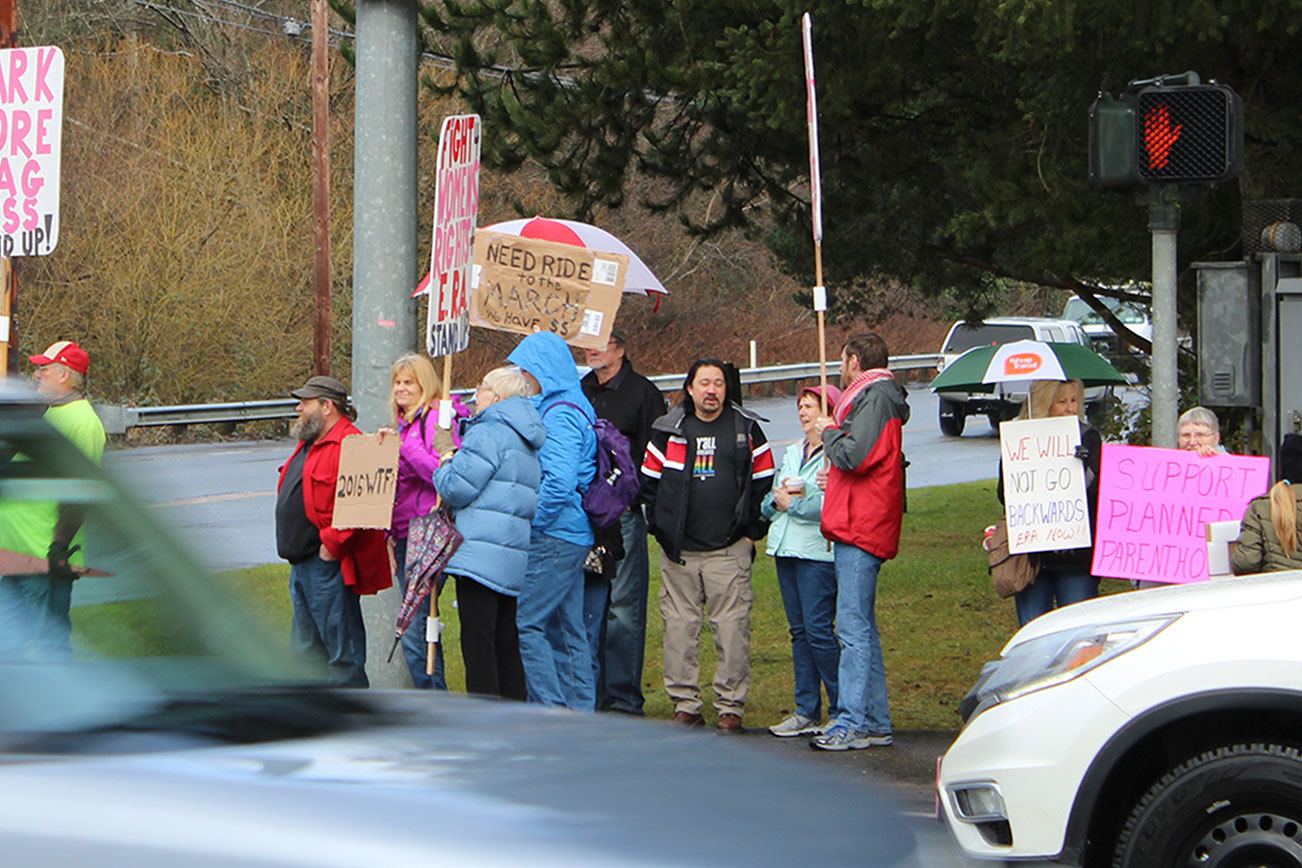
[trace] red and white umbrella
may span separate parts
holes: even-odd
[[[484,230],[561,243],[565,243],[597,251],[623,254],[629,258],[630,264],[624,287],[624,293],[644,295],[651,294],[668,295],[668,291],[633,250],[617,237],[605,230],[591,224],[567,220],[535,217],[530,219],[510,220],[479,228]]]

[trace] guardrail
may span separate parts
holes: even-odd
[[[110,405],[96,405],[108,433],[122,434],[131,428],[142,427],[186,426],[197,424],[220,424],[231,425],[249,422],[294,418],[297,399],[286,398],[255,401],[145,407],[125,407]],[[819,377],[819,364],[815,362],[740,369],[742,385],[751,385],[812,379]],[[937,354],[891,356],[889,365],[892,370],[923,370],[935,368],[941,356]],[[664,393],[681,389],[684,374],[662,374],[647,377]],[[839,375],[840,359],[827,362],[828,377]],[[463,397],[472,396],[474,389],[457,389],[453,393]]]

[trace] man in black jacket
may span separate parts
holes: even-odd
[[[608,608],[605,615],[605,635],[598,658],[597,709],[642,715],[644,702],[642,687],[648,588],[647,525],[640,502],[624,513],[620,522],[624,554],[609,585]],[[636,372],[627,357],[624,334],[615,329],[605,350],[585,350],[586,362],[592,370],[580,383],[600,419],[606,419],[628,438],[634,463],[641,464],[654,421],[666,412],[666,403],[658,388],[644,376]]]
[[[719,732],[740,734],[748,686],[752,564],[756,543],[768,530],[759,508],[776,472],[772,453],[756,417],[729,400],[723,363],[714,358],[693,362],[685,382],[683,403],[655,422],[642,467],[651,528],[663,550],[660,602],[664,625],[664,666],[666,690],[675,707],[674,724],[700,726],[699,632],[707,610],[718,653],[714,682]]]

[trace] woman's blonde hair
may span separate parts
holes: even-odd
[[[421,354],[411,353],[401,357],[394,362],[391,371],[391,384],[401,373],[409,373],[415,380],[420,390],[419,399],[404,412],[400,411],[392,392],[389,401],[392,418],[408,423],[412,422],[418,413],[432,405],[441,393],[441,383],[429,358]]]
[[[1286,480],[1280,480],[1269,490],[1271,522],[1285,555],[1292,559],[1298,548],[1297,509],[1295,493],[1291,484]]]
[[[1036,380],[1031,382],[1028,399],[1023,404],[1022,409],[1017,418],[1022,419],[1033,418],[1037,419],[1048,418],[1059,387],[1066,385],[1075,390],[1078,401],[1078,416],[1083,422],[1085,406],[1083,382],[1074,379],[1065,381],[1053,380]]]
[[[533,387],[524,376],[520,368],[515,366],[505,366],[490,371],[484,375],[482,382],[485,387],[500,399],[518,396],[528,396],[533,393]]]

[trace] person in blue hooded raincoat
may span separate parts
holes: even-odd
[[[581,500],[596,472],[595,412],[582,390],[571,350],[559,336],[545,331],[525,337],[507,359],[535,381],[540,392],[534,399],[547,434],[539,453],[541,476],[537,509],[532,522],[527,569],[516,612],[520,648],[530,702],[590,711],[595,707],[592,652],[584,625],[584,561],[595,539]]]
[[[433,472],[433,481],[464,539],[445,570],[455,580],[461,629],[461,648],[465,666],[467,692],[523,700],[527,697],[516,628],[517,599],[523,587],[540,476],[538,450],[546,437],[541,421],[528,396],[533,389],[517,368],[500,368],[487,373],[476,392],[476,414],[468,421],[460,450]]]

